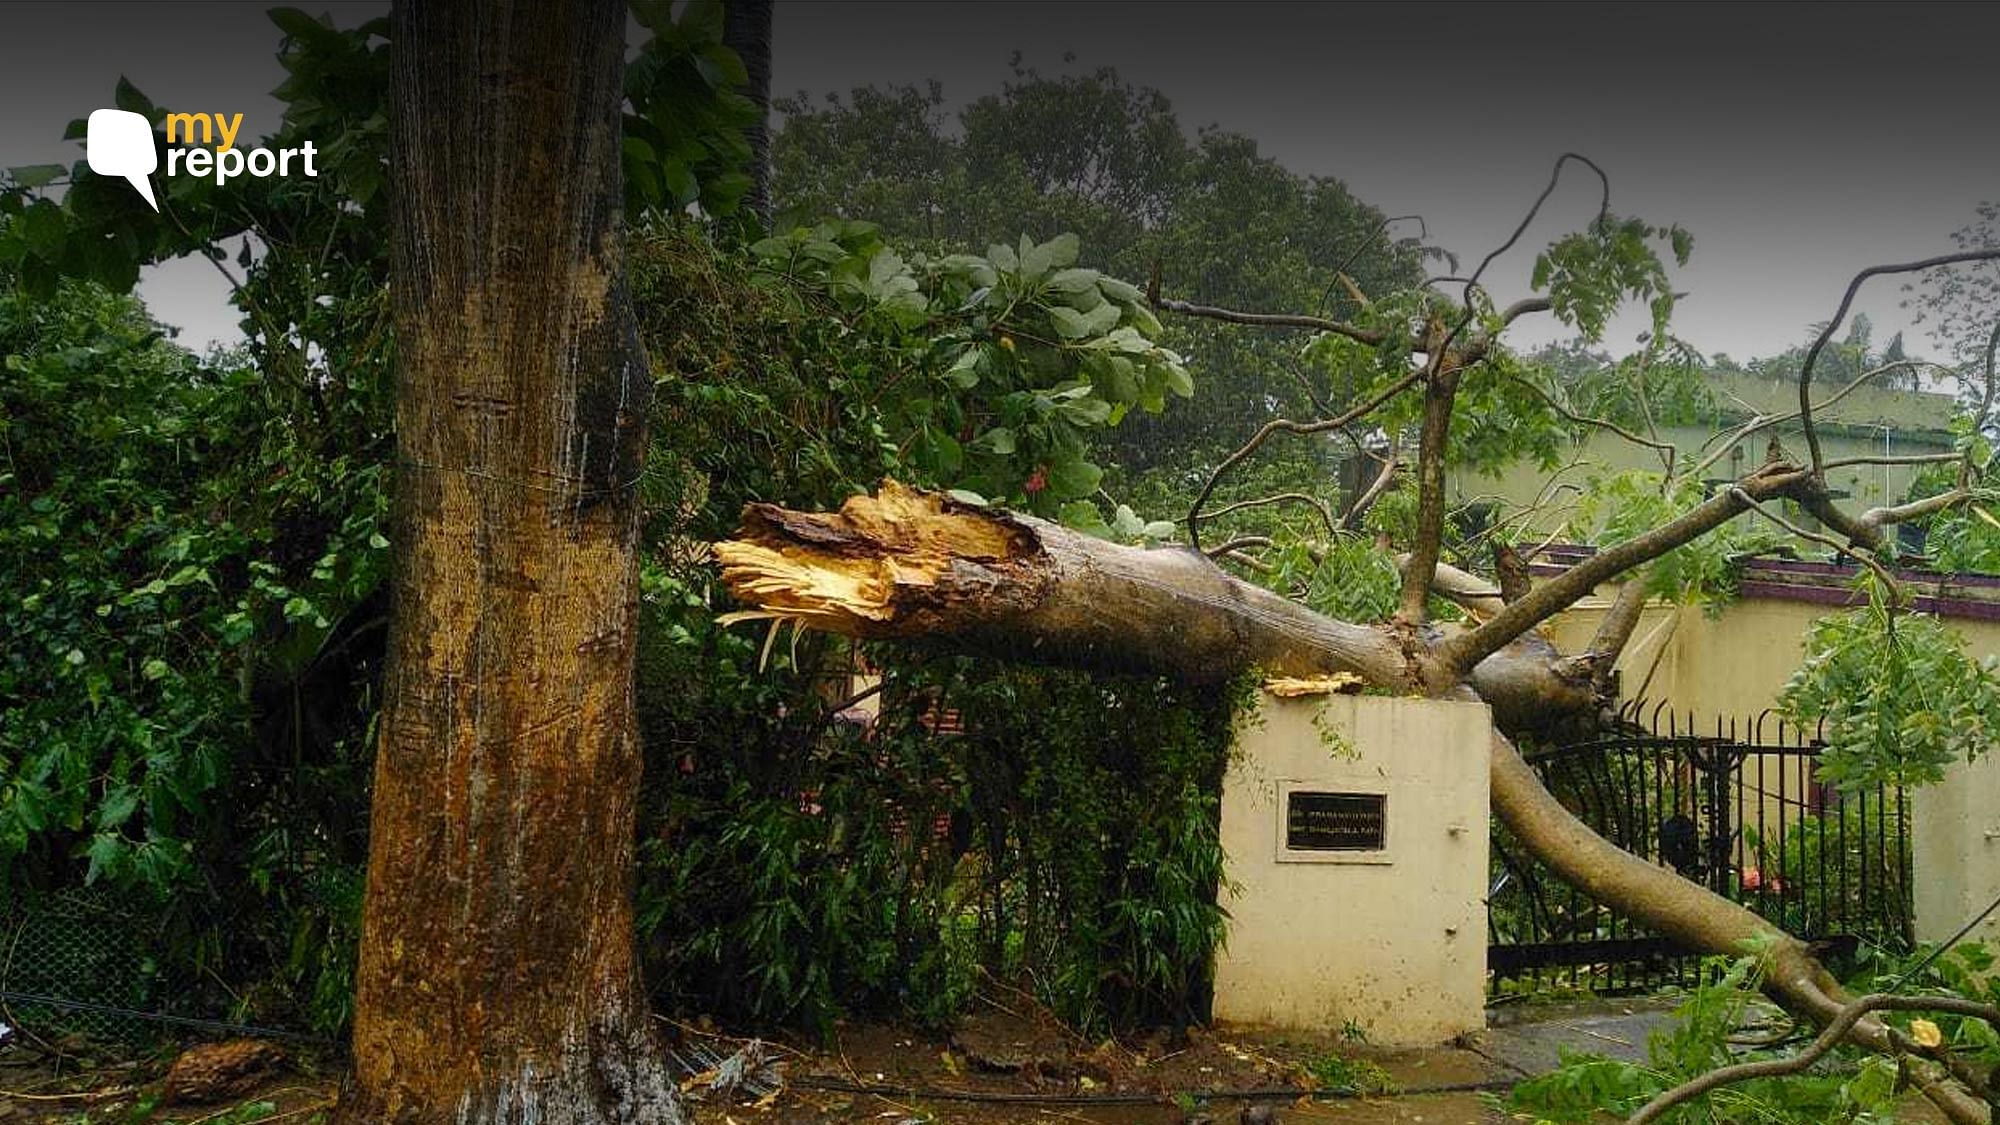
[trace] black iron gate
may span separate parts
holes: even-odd
[[[1700,734],[1693,718],[1654,707],[1626,736],[1529,752],[1528,759],[1559,801],[1609,840],[1646,859],[1671,868],[1838,956],[1866,943],[1899,950],[1912,945],[1908,804],[1902,790],[1885,786],[1842,794],[1817,779],[1818,740],[1767,713],[1745,723],[1719,721]],[[1496,824],[1492,844],[1488,964],[1493,988],[1566,986],[1621,993],[1692,981],[1697,958],[1686,949],[1611,912],[1556,878]]]

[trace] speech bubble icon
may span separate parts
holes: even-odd
[[[143,114],[115,109],[96,109],[88,117],[86,150],[89,167],[96,174],[126,178],[155,211],[159,210],[149,178],[159,164],[150,122]]]

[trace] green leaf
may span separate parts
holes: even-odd
[[[1012,430],[1005,427],[994,427],[978,437],[974,443],[975,448],[982,452],[1003,456],[1013,453],[1016,448],[1016,439]]]
[[[140,114],[156,122],[159,112],[152,102],[131,83],[129,79],[121,75],[116,84],[114,95],[114,106],[119,109]]]
[[[945,379],[960,390],[969,390],[980,382],[980,368],[985,358],[984,350],[976,344],[967,347],[945,373]]]
[[[1116,507],[1111,524],[1112,529],[1121,539],[1136,539],[1142,535],[1146,525],[1128,505],[1120,504]]]
[[[1100,274],[1095,269],[1077,268],[1069,268],[1058,271],[1049,281],[1048,288],[1050,292],[1060,294],[1076,294],[1098,289]]]
[[[124,841],[115,834],[100,833],[94,836],[86,851],[90,863],[85,876],[85,885],[92,885],[108,868],[113,867],[126,846]]]
[[[1033,281],[1039,280],[1055,270],[1070,266],[1076,261],[1079,249],[1079,239],[1075,234],[1066,232],[1043,244],[1034,245],[1023,235],[1021,254],[1021,274],[1024,280]]]
[[[302,40],[311,39],[323,34],[329,29],[309,14],[297,8],[278,7],[268,10],[267,16],[286,36]]]
[[[1058,333],[1066,339],[1078,339],[1092,334],[1086,315],[1068,307],[1056,306],[1048,310],[1052,322]]]
[[[59,164],[36,164],[13,167],[8,169],[8,174],[17,186],[28,189],[40,188],[68,173],[68,168]]]
[[[1055,498],[1063,500],[1089,496],[1098,489],[1104,472],[1100,467],[1080,457],[1072,456],[1055,459],[1049,465],[1047,475],[1048,488]]]
[[[138,789],[129,785],[120,785],[110,790],[99,806],[97,816],[99,830],[107,832],[117,829],[129,819],[139,806],[140,796]]]
[[[1085,500],[1076,500],[1062,505],[1058,511],[1058,522],[1067,527],[1101,537],[1108,537],[1112,529],[1104,521],[1101,513],[1095,505]]]
[[[1120,307],[1107,302],[1099,304],[1091,310],[1082,314],[1082,321],[1084,328],[1084,335],[1099,335],[1112,329],[1118,324],[1121,314]]]

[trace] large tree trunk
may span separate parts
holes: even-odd
[[[623,284],[619,143],[624,5],[618,0],[426,0],[397,5],[392,167],[397,194],[393,277],[398,350],[395,604],[379,746],[350,1086],[337,1113],[341,1123],[655,1123],[681,1120],[676,1092],[655,1047],[636,968],[631,882],[639,759],[633,711],[638,495],[651,383]]]
[[[1498,728],[1522,729],[1598,718],[1596,657],[1564,657],[1531,632],[1483,658],[1460,683],[1449,670],[1452,633],[1395,626],[1378,628],[1335,621],[1226,575],[1196,551],[1124,548],[1019,514],[977,508],[887,482],[877,495],[851,498],[838,514],[814,514],[752,504],[735,539],[715,545],[725,583],[753,612],[859,637],[937,638],[960,647],[1081,667],[1145,670],[1197,681],[1225,678],[1253,667],[1272,676],[1350,673],[1378,686],[1456,697],[1473,695],[1491,704]],[[1554,872],[1595,899],[1698,950],[1725,955],[1761,954],[1769,992],[1795,1010],[1824,1023],[1846,997],[1800,942],[1734,902],[1610,844],[1554,799],[1504,735],[1496,732],[1491,775],[1493,812]],[[1930,1097],[1957,1123],[1984,1121],[1984,1107],[1921,1060],[1912,1072]],[[1870,1048],[1902,1054],[1916,1047],[1871,1017],[1856,1024],[1850,1038]],[[1947,1052],[1932,1056],[1959,1072]]]
[[[939,494],[913,491],[890,481],[876,495],[851,498],[838,514],[803,513],[761,504],[748,507],[738,538],[715,546],[725,581],[740,601],[819,629],[861,637],[949,639],[956,646],[1020,658],[1160,672],[1193,682],[1225,679],[1253,666],[1280,677],[1349,673],[1379,686],[1408,690],[1449,689],[1431,651],[1453,631],[1353,624],[1334,620],[1224,572],[1201,553],[1179,548],[1141,549],[1114,544],[1028,516],[961,504]],[[1484,659],[1467,678],[1507,730],[1596,722],[1601,704],[1591,689],[1591,658],[1564,657],[1532,633]]]

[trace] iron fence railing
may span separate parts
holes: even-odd
[[[1667,866],[1839,957],[1865,944],[1903,950],[1913,945],[1908,800],[1901,789],[1884,786],[1842,793],[1817,778],[1818,732],[1802,731],[1768,712],[1749,721],[1719,720],[1705,724],[1662,707],[1653,707],[1623,736],[1533,751],[1527,756],[1556,798],[1603,836],[1644,859]],[[1569,986],[1603,992],[1628,992],[1693,982],[1698,958],[1678,944],[1630,921],[1563,883],[1496,824],[1489,896],[1489,970],[1495,990]]]

